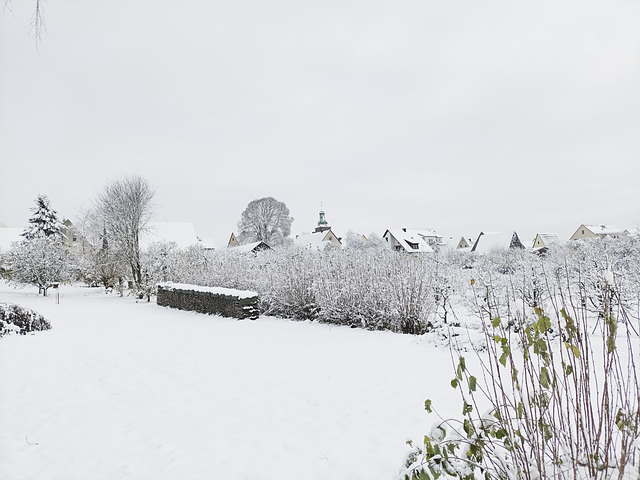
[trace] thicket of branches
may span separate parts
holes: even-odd
[[[251,201],[243,212],[238,223],[238,240],[244,244],[261,241],[273,246],[282,244],[286,238],[290,235],[293,219],[290,215],[289,209],[284,203],[277,200],[272,197],[267,197]]]
[[[82,222],[83,232],[93,246],[80,260],[83,275],[92,281],[96,281],[107,286],[114,286],[121,283],[125,277],[131,281],[138,295],[146,293],[148,283],[144,276],[140,245],[140,238],[152,216],[154,207],[153,202],[154,192],[147,180],[139,176],[126,176],[109,182],[97,197],[92,208],[86,214]]]
[[[459,391],[461,402],[461,416],[454,418],[440,418],[409,457],[405,475],[412,479],[445,478],[475,479],[479,477],[513,479],[564,478],[636,478],[640,473],[640,384],[636,359],[639,348],[639,278],[640,242],[635,238],[573,243],[555,250],[542,259],[523,251],[500,252],[476,259],[465,280],[462,297],[448,304],[449,314],[466,307],[476,314],[483,340],[473,352],[473,341],[464,346],[452,335],[453,370],[451,386]],[[470,354],[478,365],[473,372],[467,365]],[[436,410],[428,400],[424,406],[430,413]]]
[[[289,318],[308,319],[370,329],[384,329],[408,333],[422,333],[434,328],[443,328],[457,323],[456,313],[475,310],[477,292],[470,287],[471,277],[480,285],[491,284],[494,301],[501,306],[508,305],[511,313],[545,306],[555,292],[549,287],[547,277],[558,277],[584,298],[586,311],[597,316],[603,307],[602,287],[605,272],[613,276],[611,305],[624,307],[625,316],[637,330],[640,316],[640,241],[635,237],[588,242],[576,242],[556,248],[543,257],[524,250],[496,251],[482,257],[454,251],[431,255],[408,255],[390,251],[379,244],[353,244],[341,250],[328,248],[321,252],[286,246],[255,254],[238,254],[232,249],[210,253],[194,247],[182,251],[172,244],[155,244],[141,254],[142,274],[151,289],[157,282],[168,281],[251,290],[260,294],[262,313]]]

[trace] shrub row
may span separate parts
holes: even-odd
[[[13,333],[24,335],[30,332],[47,330],[51,328],[51,324],[39,313],[15,304],[7,303],[0,303],[0,337],[6,334]]]

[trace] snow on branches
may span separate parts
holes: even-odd
[[[30,225],[25,230],[22,235],[28,240],[39,237],[52,237],[59,241],[63,241],[63,235],[61,231],[62,226],[57,216],[57,213],[51,206],[49,198],[45,195],[39,195],[35,201],[36,206],[32,208],[33,216],[28,220]]]

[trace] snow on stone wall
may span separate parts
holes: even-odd
[[[157,305],[179,309],[242,319],[246,318],[255,319],[259,316],[257,293],[223,288],[203,287],[194,285],[165,283],[158,285],[157,294]]]

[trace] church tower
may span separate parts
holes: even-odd
[[[314,231],[314,233],[322,232],[328,230],[332,229],[331,228],[325,218],[325,213],[322,209],[322,206],[321,209],[319,213],[319,220],[317,226]]]

